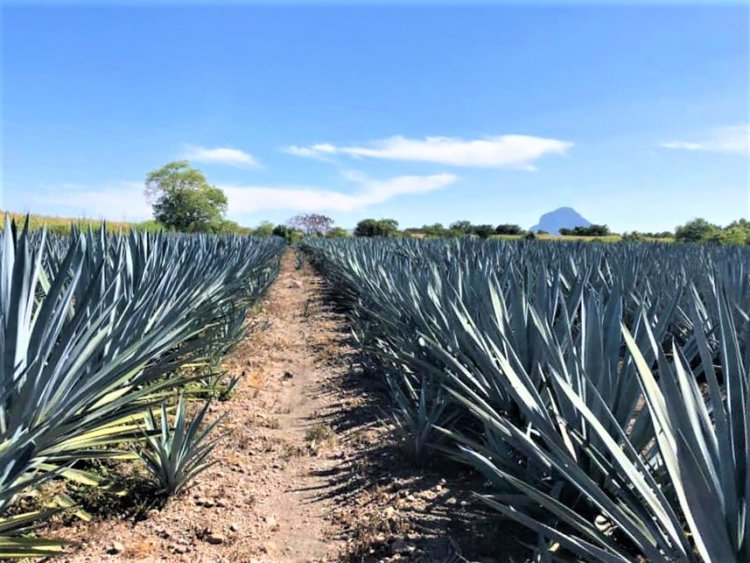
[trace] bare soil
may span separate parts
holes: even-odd
[[[219,428],[226,436],[214,452],[217,463],[198,477],[191,490],[159,509],[148,509],[148,499],[131,492],[125,503],[145,505],[145,510],[99,512],[93,522],[58,526],[47,535],[64,536],[73,543],[63,562],[130,561],[253,562],[390,561],[507,561],[512,551],[486,556],[498,544],[512,545],[509,528],[500,526],[496,517],[483,517],[469,493],[481,485],[471,474],[448,465],[438,468],[417,468],[406,458],[385,415],[386,401],[375,378],[361,373],[343,314],[327,301],[324,283],[306,263],[299,269],[292,249],[284,256],[281,273],[252,317],[257,328],[228,356],[224,367],[241,378],[233,398],[213,405],[211,416],[226,415]]]

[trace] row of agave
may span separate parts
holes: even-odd
[[[750,266],[749,249],[683,245],[394,240],[340,241],[312,239],[303,248],[346,303],[370,371],[382,374],[392,394],[395,418],[409,436],[413,454],[421,460],[437,450],[462,459],[486,476],[489,488],[477,494],[489,506],[537,533],[537,560],[635,561],[750,561]]]
[[[106,234],[105,229],[83,233],[74,229],[70,236],[50,236],[44,231],[21,230],[6,218],[0,241],[0,468],[0,557],[38,556],[57,553],[60,545],[27,535],[30,529],[50,513],[71,502],[63,493],[51,505],[25,514],[17,509],[19,497],[29,496],[50,480],[65,479],[93,485],[107,485],[85,465],[93,460],[134,457],[133,444],[152,444],[153,448],[139,452],[146,464],[183,464],[168,470],[194,472],[204,466],[211,444],[198,428],[206,411],[205,406],[191,422],[186,420],[185,406],[180,399],[172,429],[166,412],[174,412],[175,396],[199,379],[229,344],[241,337],[246,310],[276,277],[284,244],[280,239],[251,239],[246,237],[134,233],[116,236]],[[161,425],[151,410],[161,405]],[[196,452],[185,452],[192,439]],[[161,481],[168,493],[170,485]]]

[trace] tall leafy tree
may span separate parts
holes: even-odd
[[[720,227],[701,218],[697,218],[681,226],[677,227],[675,237],[678,242],[697,242],[709,240],[717,236],[720,231]]]
[[[388,237],[398,235],[398,222],[392,219],[383,219],[379,220],[371,219],[364,219],[358,223],[353,234],[358,237]]]
[[[188,161],[175,161],[149,173],[146,179],[146,195],[152,203],[154,218],[159,222],[178,231],[189,232],[211,232],[220,230],[227,207],[227,199],[222,190],[209,184],[201,171],[191,167]]]

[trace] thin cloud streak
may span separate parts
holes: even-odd
[[[258,168],[260,164],[257,159],[247,152],[237,149],[226,147],[209,148],[189,145],[184,153],[183,158],[192,161],[203,163],[219,164],[243,168]]]
[[[298,156],[313,158],[323,158],[335,155],[346,155],[350,157],[405,161],[423,162],[461,167],[490,168],[518,168],[530,170],[534,169],[534,162],[548,154],[566,155],[574,143],[555,139],[523,135],[503,135],[480,139],[468,140],[449,137],[428,137],[421,140],[397,136],[373,141],[362,146],[337,146],[327,143],[319,143],[306,147],[293,145],[285,148],[285,152]]]
[[[229,198],[229,214],[237,215],[262,211],[329,211],[346,212],[363,209],[369,206],[379,204],[402,195],[428,193],[445,187],[457,181],[458,177],[452,174],[438,174],[426,176],[401,176],[383,180],[375,180],[358,173],[348,173],[346,178],[361,185],[359,191],[353,194],[311,187],[303,187],[233,186],[229,185],[221,186]]]
[[[681,140],[666,141],[661,143],[660,147],[668,149],[679,150],[713,152],[745,155],[750,154],[750,124],[739,125],[715,128],[707,133],[702,139],[689,141]]]

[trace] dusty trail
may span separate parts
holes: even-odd
[[[163,510],[149,510],[138,520],[118,518],[113,514],[97,514],[101,521],[57,530],[82,546],[64,560],[72,562],[110,560],[131,561],[324,561],[336,560],[343,545],[328,521],[334,501],[317,493],[329,487],[329,474],[342,458],[336,437],[320,420],[320,414],[337,406],[333,394],[320,392],[324,383],[346,367],[327,360],[345,357],[347,352],[341,340],[341,319],[322,312],[320,282],[307,265],[297,270],[294,252],[289,250],[283,260],[281,273],[252,317],[257,327],[224,363],[231,373],[243,376],[232,399],[213,405],[212,415],[227,415],[220,428],[227,435],[215,452],[218,463],[201,475],[186,496],[172,500]]]

